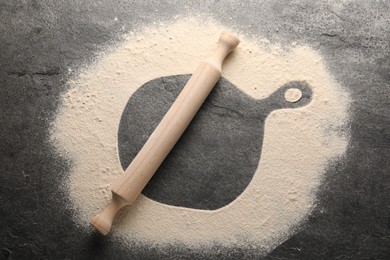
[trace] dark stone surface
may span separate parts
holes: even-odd
[[[66,206],[69,202],[62,184],[68,175],[69,162],[55,153],[48,139],[48,130],[57,110],[60,94],[67,89],[66,80],[73,75],[68,68],[74,71],[91,63],[102,48],[117,44],[124,32],[171,18],[178,14],[195,13],[209,15],[222,23],[247,33],[267,38],[272,42],[288,45],[292,42],[308,45],[321,53],[330,73],[350,92],[353,102],[350,109],[351,141],[346,155],[329,166],[319,195],[316,209],[299,232],[268,255],[265,259],[390,259],[390,253],[390,127],[389,117],[390,75],[390,3],[386,1],[367,2],[362,0],[356,1],[264,1],[260,3],[252,1],[204,1],[200,2],[178,1],[52,1],[0,0],[0,134],[2,142],[0,150],[0,259],[197,259],[204,258],[235,259],[256,259],[256,250],[245,248],[222,248],[216,245],[212,250],[190,250],[179,245],[163,249],[135,245],[129,249],[113,239],[87,232],[71,220],[72,213]]]
[[[281,87],[267,98],[262,100],[257,100],[248,96],[227,80],[222,77],[218,82],[182,136],[143,191],[144,195],[156,201],[167,204],[191,208],[214,210],[225,206],[234,200],[244,191],[251,180],[259,163],[263,139],[265,119],[275,109],[300,107],[309,103],[311,99],[311,88],[304,82],[291,82]],[[191,75],[178,75],[159,78],[146,83],[133,94],[123,112],[118,132],[119,155],[123,169],[126,169],[168,110],[188,80]],[[300,89],[302,93],[302,98],[294,103],[287,102],[284,98],[285,91],[292,88]]]

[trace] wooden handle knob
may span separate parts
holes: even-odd
[[[215,67],[218,71],[222,72],[222,64],[227,55],[233,50],[237,47],[240,42],[240,40],[233,34],[229,32],[223,32],[220,36],[217,48],[214,54],[207,62]]]
[[[90,224],[98,230],[101,234],[105,235],[110,231],[114,217],[121,208],[126,205],[129,205],[129,203],[121,197],[114,193],[113,194],[112,198],[109,204],[105,207],[103,211],[98,214],[92,219]]]
[[[227,54],[228,53],[232,51],[237,47],[240,42],[240,40],[233,34],[229,32],[225,31],[221,33],[219,40],[219,45],[223,45],[227,50]]]

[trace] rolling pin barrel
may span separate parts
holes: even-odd
[[[213,56],[199,65],[177,98],[159,124],[136,156],[125,171],[114,183],[112,187],[112,199],[109,205],[99,214],[92,219],[91,223],[101,234],[107,234],[111,228],[112,222],[115,215],[120,208],[124,206],[133,204],[141,192],[179,139],[211,91],[221,76],[221,69],[223,61],[228,54],[239,44],[239,40],[233,35],[227,32],[223,32],[219,39],[217,48]]]

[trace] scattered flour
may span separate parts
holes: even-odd
[[[113,226],[112,234],[125,241],[165,246],[178,242],[184,246],[196,248],[211,246],[216,243],[223,246],[254,246],[266,254],[291,236],[299,225],[303,223],[314,207],[316,193],[328,162],[344,153],[348,143],[348,135],[346,131],[348,96],[329,75],[318,53],[306,46],[292,45],[287,49],[256,38],[249,38],[238,34],[241,39],[240,45],[227,60],[223,69],[223,76],[247,94],[256,98],[264,98],[284,84],[294,80],[304,80],[312,87],[313,95],[311,104],[297,109],[283,109],[272,112],[266,120],[261,160],[252,181],[244,192],[235,201],[224,207],[213,211],[182,208],[158,203],[141,195],[135,204],[120,214]],[[63,102],[52,130],[53,143],[73,162],[68,184],[69,192],[75,211],[75,220],[87,228],[92,217],[107,205],[110,199],[110,185],[122,172],[118,155],[117,134],[121,114],[130,96],[144,83],[157,77],[191,73],[201,60],[208,58],[212,54],[221,31],[227,29],[213,21],[201,21],[195,18],[186,18],[159,27],[147,28],[143,31],[127,35],[122,44],[102,54],[97,62],[81,72],[76,79],[69,82],[69,91],[63,95]]]

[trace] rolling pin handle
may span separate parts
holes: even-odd
[[[118,195],[116,193],[112,192],[112,199],[110,202],[103,211],[95,216],[92,220],[90,224],[94,227],[101,233],[105,235],[110,231],[114,217],[117,213],[123,206],[130,205],[130,203]]]
[[[211,58],[207,60],[208,63],[212,65],[220,72],[222,71],[222,64],[227,55],[237,47],[240,42],[240,40],[233,34],[229,32],[222,32],[218,42],[217,48],[214,54]]]

